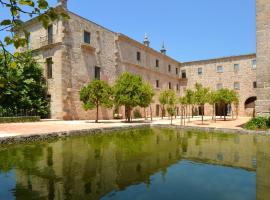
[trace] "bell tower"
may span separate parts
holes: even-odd
[[[256,112],[258,116],[269,116],[270,112],[269,110],[270,108],[270,14],[269,16],[270,10],[270,0],[256,0],[256,7],[257,15],[256,19],[257,25],[256,29],[257,41],[257,79],[257,93]]]

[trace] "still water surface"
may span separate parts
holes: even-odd
[[[81,199],[126,200],[178,199],[185,200],[270,200],[270,136],[240,135],[187,132],[163,129],[144,129],[128,131],[106,135],[89,136],[68,138],[55,141],[0,147],[0,199],[6,200],[13,199],[23,200],[40,199],[58,200]]]

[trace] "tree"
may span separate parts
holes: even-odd
[[[224,119],[226,122],[226,107],[229,103],[230,106],[233,102],[235,97],[234,91],[226,88],[223,88],[217,91],[217,101],[223,108]]]
[[[186,110],[188,109],[186,109],[188,105],[188,101],[187,96],[184,96],[179,98],[179,102],[181,105],[181,125],[183,125],[183,118],[184,120],[184,124],[185,126],[186,118],[186,113],[187,115]]]
[[[216,105],[218,102],[218,95],[216,91],[211,91],[209,95],[209,104],[212,105],[212,111],[213,109],[212,114],[212,120],[216,121]]]
[[[240,100],[239,93],[234,90],[230,91],[232,92],[232,102],[235,108],[236,114],[236,120],[238,118],[239,108],[239,104]],[[232,117],[233,119],[233,115],[232,113]]]
[[[33,59],[31,52],[19,53],[14,54],[18,60],[15,62],[13,57],[9,55],[4,55],[4,53],[0,51],[0,108],[3,112],[7,111],[9,116],[14,116],[18,114],[31,115],[35,114],[45,118],[49,112],[49,103],[47,97],[47,89],[45,79],[42,73],[42,69],[39,65],[36,60]]]
[[[86,110],[92,109],[96,108],[96,118],[95,122],[98,123],[99,115],[99,108],[100,106],[108,108],[111,108],[113,104],[112,103],[112,98],[111,100],[112,92],[112,88],[105,82],[101,80],[94,80],[88,85],[82,88],[80,92],[80,99],[83,103],[83,108]]]
[[[50,23],[60,18],[68,19],[69,18],[66,11],[63,9],[58,8],[58,9],[50,7],[47,0],[0,0],[1,9],[2,9],[8,13],[7,17],[0,21],[0,32],[5,36],[4,41],[0,40],[0,45],[4,54],[10,54],[5,47],[8,45],[12,45],[16,48],[27,45],[28,41],[28,37],[29,33],[24,29],[24,24],[21,18],[29,18],[38,17],[38,19],[46,29]]]
[[[196,83],[195,86],[195,101],[197,105],[201,106],[202,116],[202,123],[203,125],[204,116],[204,112],[205,104],[208,102],[209,98],[209,88],[206,88],[201,85],[202,84]]]
[[[150,84],[146,83],[142,85],[141,88],[140,104],[139,106],[143,108],[144,108],[144,112],[146,108],[150,105],[150,109],[151,111],[151,106],[152,100],[155,94],[153,88]],[[152,119],[152,110],[151,112],[151,121]],[[146,113],[145,111],[145,118],[147,118]]]
[[[162,120],[163,118],[164,117],[165,117],[166,108],[165,107],[168,102],[168,96],[169,90],[165,90],[161,91],[161,92],[159,96],[159,101],[161,105],[162,115]]]
[[[189,88],[186,92],[186,95],[187,105],[192,107],[191,108],[191,109],[188,110],[190,111],[189,118],[189,123],[190,121],[190,116],[194,117],[193,116],[194,108],[195,101],[195,97],[194,92],[190,89]]]
[[[174,90],[168,90],[167,93],[167,104],[166,109],[170,117],[171,121],[171,125],[172,125],[172,121],[173,117],[176,113],[176,104],[177,100],[176,95]]]
[[[150,88],[150,86],[143,82],[141,77],[140,76],[131,74],[127,72],[125,72],[118,78],[114,86],[113,90],[113,94],[114,100],[116,105],[123,106],[125,106],[126,112],[126,117],[129,123],[130,121],[131,123],[131,113],[134,107],[139,106],[149,106],[151,102],[150,100],[153,94],[151,93],[153,92]]]

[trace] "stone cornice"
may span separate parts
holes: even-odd
[[[256,54],[248,54],[244,55],[232,56],[217,58],[205,60],[203,60],[187,62],[180,63],[180,66],[190,66],[196,64],[208,64],[220,62],[227,62],[239,60],[244,59],[252,59],[256,58]]]
[[[118,34],[118,38],[124,41],[126,41],[144,50],[148,53],[151,53],[160,58],[167,60],[167,61],[172,62],[177,65],[179,65],[179,62],[168,56],[161,53],[150,47],[148,47],[141,43],[123,34],[119,33]]]
[[[169,74],[163,73],[158,70],[154,70],[150,68],[146,67],[145,67],[141,65],[136,64],[127,62],[120,62],[123,64],[128,66],[135,67],[145,70],[150,71],[148,72],[159,74],[161,76],[165,76],[169,78],[176,79],[174,80],[179,81],[181,80],[180,76],[175,75],[175,76]]]

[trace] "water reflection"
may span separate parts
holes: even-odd
[[[180,196],[184,199],[200,198],[211,199],[229,199],[233,197],[239,197],[236,199],[256,199],[270,199],[270,136],[216,134],[185,132],[162,129],[149,129],[145,130],[135,130],[116,134],[71,138],[44,143],[10,146],[4,146],[0,148],[0,199],[47,199],[51,200],[76,199],[159,199],[170,194],[171,200]],[[190,191],[195,190],[194,194]]]

